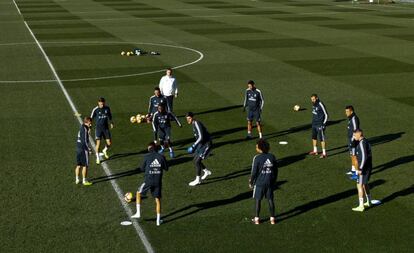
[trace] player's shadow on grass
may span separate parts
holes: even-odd
[[[242,193],[230,198],[218,200],[209,201],[195,204],[192,204],[172,212],[163,217],[164,219],[164,223],[166,223],[174,221],[202,211],[217,207],[224,206],[248,199],[252,197],[252,190]],[[288,181],[279,181],[276,186],[275,189],[276,190],[282,185]],[[188,211],[191,210],[193,211],[188,212],[172,218],[168,218],[173,216],[184,212]]]
[[[372,147],[373,146],[384,144],[390,142],[391,142],[400,138],[406,133],[404,132],[400,132],[396,133],[388,134],[367,138]],[[328,149],[328,155],[331,156],[337,155],[339,154],[348,152],[348,147],[347,145],[343,145],[343,146],[336,147],[331,149]],[[331,152],[336,150],[341,150],[332,154]]]
[[[292,127],[288,129],[280,131],[274,132],[275,133],[265,134],[264,137],[266,139],[271,139],[273,138],[291,134],[303,131],[309,130],[312,128],[312,124],[304,124],[306,125],[295,126],[297,127]],[[338,119],[340,120],[336,120],[328,121],[327,126],[329,126],[341,123],[342,122],[346,120],[344,119]]]
[[[231,105],[233,106],[228,106],[214,109],[198,112],[193,112],[195,116],[196,115],[200,115],[212,113],[221,112],[222,112],[244,107],[242,106],[244,105]],[[185,117],[185,115],[179,115],[176,117]]]
[[[111,155],[109,159],[105,160],[106,161],[119,159],[131,156],[143,155],[149,152],[146,150],[140,150],[142,151],[134,152],[123,153],[115,154]]]
[[[288,211],[278,214],[277,217],[278,222],[297,216],[317,208],[348,198],[352,196],[357,196],[357,190],[355,189],[351,189],[346,191],[334,194],[327,197],[309,202],[298,206]],[[372,189],[376,187],[383,184],[387,181],[383,180],[376,180],[371,183],[369,183],[370,189]]]
[[[137,169],[134,169],[118,173],[112,174],[108,176],[104,176],[91,179],[91,182],[95,184],[112,180],[117,179],[124,177],[135,175],[141,173],[141,171],[139,168],[135,168]]]
[[[203,182],[203,185],[220,182],[221,181],[225,181],[243,176],[249,175],[251,172],[251,168],[246,168],[244,169],[232,172],[222,176],[214,177],[209,177],[207,181]]]
[[[395,159],[391,161],[378,166],[374,167],[372,173],[370,174],[375,174],[391,168],[396,167],[403,164],[409,163],[414,161],[414,155],[408,155],[410,156],[406,156]]]
[[[414,194],[414,185],[411,185],[411,186],[405,189],[395,192],[388,196],[382,199],[381,202],[383,204],[391,201],[399,197],[407,196],[413,194]]]

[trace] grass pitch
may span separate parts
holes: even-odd
[[[414,6],[410,4],[352,4],[348,1],[229,0],[225,1],[59,0],[16,0],[21,16],[11,0],[1,0],[0,5],[0,82],[2,183],[1,187],[1,252],[146,252],[133,227],[122,227],[118,223],[128,219],[109,181],[115,179],[123,191],[135,191],[142,180],[142,174],[136,173],[145,147],[152,137],[149,125],[131,125],[128,117],[146,111],[148,99],[166,67],[184,65],[197,61],[203,55],[202,61],[174,70],[180,86],[180,95],[173,106],[180,117],[188,110],[193,110],[213,135],[215,147],[212,156],[205,162],[214,173],[204,184],[190,189],[187,184],[194,176],[193,164],[184,149],[193,142],[190,127],[173,128],[173,137],[177,155],[164,179],[163,200],[164,226],[155,227],[153,198],[144,199],[142,226],[156,252],[393,252],[409,252],[413,247],[413,175],[414,37]],[[249,221],[254,211],[248,181],[255,141],[245,141],[245,116],[242,111],[243,92],[249,79],[254,79],[266,98],[263,119],[265,135],[279,161],[279,188],[275,194],[278,225],[252,226]],[[74,185],[75,142],[78,125],[42,54],[22,21],[33,30],[82,115],[88,115],[100,96],[104,96],[113,110],[114,120],[112,158],[107,162],[115,176],[107,177],[100,166],[91,163],[90,177],[95,183],[91,188]],[[344,106],[352,103],[373,146],[374,172],[371,178],[372,196],[384,203],[363,213],[355,213],[350,210],[357,202],[355,185],[343,175],[350,164],[346,149],[346,126]],[[321,160],[305,155],[310,148],[310,104],[309,95],[317,92],[328,108],[331,123],[328,127],[328,159]],[[119,52],[135,48],[160,52],[161,56],[122,57]],[[291,110],[296,103],[307,109],[296,113]],[[266,218],[267,208],[263,202],[262,215]],[[278,141],[289,141],[287,146],[279,146]]]

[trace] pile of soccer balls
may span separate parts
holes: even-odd
[[[155,51],[152,51],[148,53],[141,49],[137,48],[136,48],[131,51],[123,51],[121,52],[121,56],[139,56],[148,54],[153,55],[159,55],[161,54]]]
[[[149,115],[138,114],[135,116],[131,116],[130,118],[130,122],[133,123],[138,123],[136,124],[145,123],[150,123],[151,119],[150,119]]]
[[[127,203],[130,203],[131,202],[133,198],[133,194],[131,192],[127,192],[126,194],[125,192],[124,199]]]

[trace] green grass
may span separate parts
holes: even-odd
[[[163,44],[192,48],[204,53],[203,61],[174,71],[180,86],[180,96],[175,102],[175,110],[184,124],[184,112],[192,109],[215,137],[213,155],[205,162],[214,173],[205,183],[193,189],[187,186],[195,174],[191,158],[185,151],[193,140],[190,126],[173,127],[173,138],[178,158],[170,160],[171,168],[165,175],[163,193],[163,215],[166,222],[161,228],[154,225],[154,204],[151,197],[144,200],[142,226],[156,252],[409,252],[413,247],[413,207],[414,123],[413,106],[414,54],[413,27],[414,6],[409,4],[378,5],[360,4],[353,7],[349,1],[296,0],[236,1],[161,0],[157,1],[121,0],[16,0],[24,16],[19,16],[11,0],[1,0],[0,5],[0,69],[1,175],[0,252],[146,252],[133,227],[123,227],[118,224],[128,218],[102,168],[92,163],[89,176],[95,183],[91,188],[74,185],[75,140],[79,126],[47,63],[24,25],[25,20],[41,43],[82,115],[88,115],[101,95],[106,98],[114,113],[112,158],[107,161],[122,191],[135,191],[144,177],[136,171],[152,135],[150,125],[131,125],[128,117],[146,111],[148,100],[162,73],[98,80],[94,78],[151,72],[195,61],[199,56],[193,51],[158,45]],[[266,98],[263,119],[265,135],[279,161],[279,188],[275,193],[279,224],[254,226],[247,221],[253,214],[253,201],[247,185],[255,141],[245,141],[245,115],[242,110],[243,93],[248,79],[254,79]],[[343,107],[353,103],[361,120],[361,125],[373,145],[374,171],[371,180],[373,198],[382,200],[383,204],[360,214],[350,211],[357,202],[355,185],[344,175],[350,163],[346,150],[346,124]],[[310,149],[310,98],[311,93],[318,93],[326,105],[332,122],[328,129],[328,159],[321,160],[305,155]],[[135,48],[161,52],[160,56],[122,57],[119,52]],[[298,103],[306,109],[294,114],[292,106]],[[267,218],[267,205],[263,203],[262,216]],[[278,145],[283,140],[290,142],[285,146]],[[89,80],[73,81],[81,77]]]

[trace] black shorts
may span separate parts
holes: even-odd
[[[146,196],[147,192],[150,191],[153,197],[156,198],[161,198],[161,192],[162,188],[161,185],[156,186],[148,184],[144,182],[138,189],[138,191],[142,196]]]
[[[88,167],[89,163],[89,156],[88,158],[89,152],[86,150],[77,150],[77,157],[76,155],[77,166]]]
[[[95,136],[96,140],[104,139],[106,140],[111,139],[111,134],[109,129],[107,128],[97,127],[95,131]]]
[[[202,145],[198,145],[197,149],[196,147],[195,155],[199,157],[204,160],[205,159],[207,158],[210,153],[212,149],[212,143],[211,141],[207,143]]]
[[[264,196],[267,199],[273,199],[274,197],[273,190],[274,192],[274,187],[270,186],[257,186],[255,185],[253,189],[253,198],[257,200],[262,200]]]
[[[261,114],[260,110],[254,110],[256,111],[248,110],[247,113],[247,119],[248,121],[252,121],[255,120],[257,122],[261,122]]]
[[[312,139],[314,140],[325,141],[326,138],[325,133],[325,127],[321,126],[312,126]]]
[[[349,139],[348,142],[348,146],[349,152],[351,156],[355,156],[356,155],[356,151],[357,141],[355,140]]]
[[[358,180],[358,184],[362,184],[364,185],[368,184],[371,174],[371,170],[369,170],[364,174],[359,175]]]
[[[171,128],[169,127],[167,128],[159,128],[158,131],[158,136],[160,143],[167,141],[170,141],[171,137]]]

